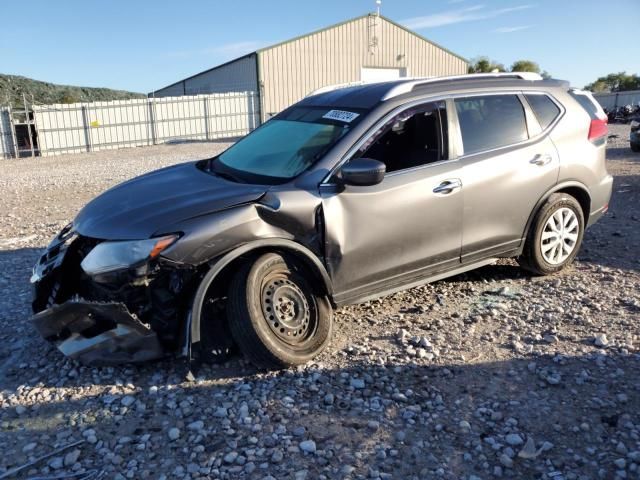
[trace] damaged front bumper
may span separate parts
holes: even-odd
[[[124,363],[136,363],[157,359],[165,355],[157,334],[132,315],[123,303],[107,303],[78,300],[70,300],[62,304],[53,306],[32,316],[32,324],[44,338],[54,342],[60,351],[65,355],[88,365],[112,365]]]

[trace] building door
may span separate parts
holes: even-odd
[[[361,80],[364,82],[380,82],[384,81],[395,80],[407,76],[406,72],[406,68],[381,68],[363,67],[361,70]]]

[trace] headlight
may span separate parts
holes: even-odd
[[[157,257],[160,253],[171,245],[178,239],[178,235],[167,236],[137,241],[127,241],[105,242],[99,244],[91,250],[81,263],[82,268],[88,275],[94,275],[127,268],[147,260]]]

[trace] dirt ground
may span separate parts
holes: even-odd
[[[302,368],[262,374],[237,357],[223,365],[202,368],[195,382],[185,382],[185,365],[172,358],[148,365],[90,369],[70,361],[39,337],[29,323],[30,269],[50,239],[89,199],[110,186],[145,171],[214,154],[227,145],[210,143],[173,145],[41,159],[0,161],[0,479],[11,468],[34,462],[12,478],[56,478],[77,473],[73,478],[336,479],[384,478],[403,479],[640,479],[640,155],[629,150],[627,125],[611,125],[607,155],[609,172],[616,176],[610,212],[586,233],[579,259],[569,270],[553,277],[530,277],[509,261],[367,303],[338,310],[333,343],[317,361]],[[75,444],[40,461],[33,461],[70,444]]]

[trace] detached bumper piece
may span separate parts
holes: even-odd
[[[81,300],[71,300],[62,304],[53,306],[33,316],[31,321],[40,334],[46,339],[54,342],[63,354],[84,364],[94,366],[144,362],[162,357],[164,352],[156,333],[143,324],[131,314],[125,305],[121,303],[90,302]]]

